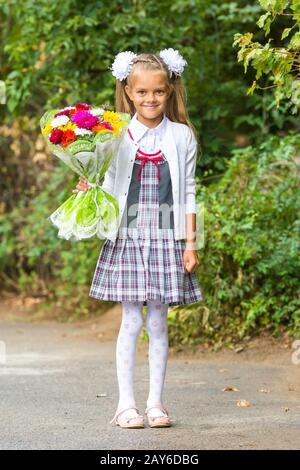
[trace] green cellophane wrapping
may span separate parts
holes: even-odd
[[[58,237],[70,240],[79,240],[89,238],[96,236],[101,239],[106,238],[114,234],[117,229],[117,223],[119,215],[119,209],[118,204],[115,198],[101,188],[97,186],[85,192],[81,191],[67,199],[56,211],[48,217],[54,225],[58,227]],[[99,209],[98,211],[95,201],[95,197],[98,204]]]

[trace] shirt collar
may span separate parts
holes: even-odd
[[[137,142],[149,131],[150,134],[157,134],[161,136],[164,131],[167,120],[165,113],[163,113],[163,118],[161,122],[154,128],[150,128],[145,125],[138,120],[137,117],[137,111],[132,118],[131,121],[130,125],[130,129],[135,140]]]

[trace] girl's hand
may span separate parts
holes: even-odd
[[[190,273],[194,272],[198,265],[200,264],[198,258],[197,253],[195,250],[191,250],[185,249],[183,255],[183,261],[185,270],[189,273]]]
[[[79,191],[86,191],[90,189],[90,187],[86,179],[80,176],[78,184],[76,185],[76,189],[73,190],[72,193],[75,193]]]

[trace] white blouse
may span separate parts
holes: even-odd
[[[161,122],[154,128],[149,128],[137,119],[137,112],[131,119],[130,129],[135,142],[137,142],[140,149],[146,153],[154,153],[160,150],[163,138],[165,132],[167,119],[165,114],[163,114],[163,118]]]

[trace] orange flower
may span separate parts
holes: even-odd
[[[102,127],[101,123],[98,124],[92,127],[92,131],[94,132],[98,132],[102,130],[107,130],[103,125]]]
[[[66,146],[70,144],[76,140],[76,135],[73,130],[66,130],[68,131],[64,131],[63,134],[62,138],[61,143],[62,146]]]

